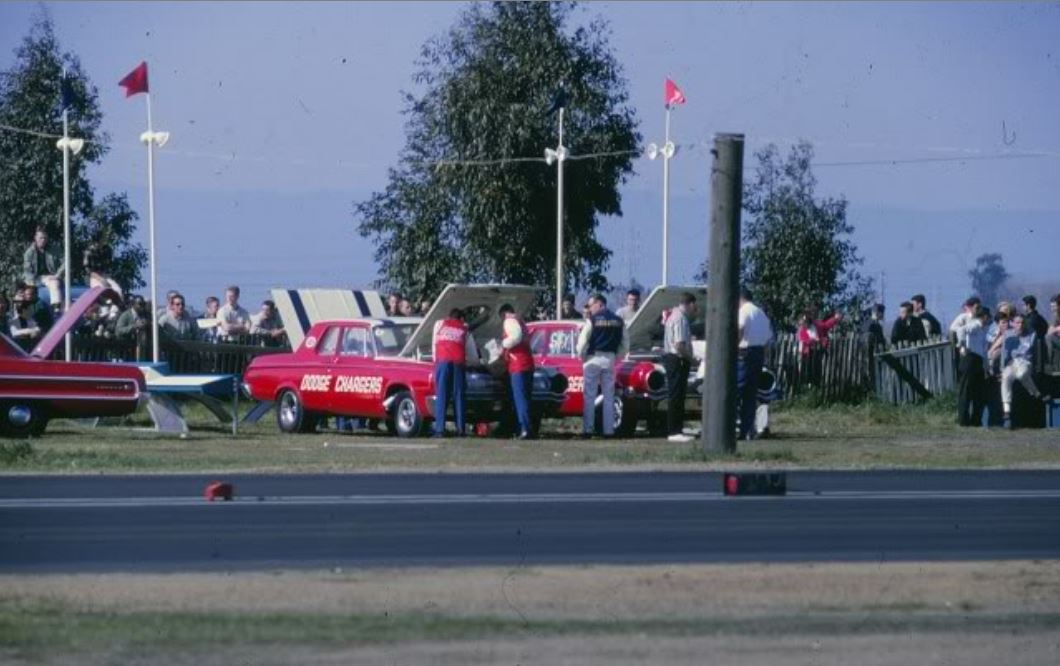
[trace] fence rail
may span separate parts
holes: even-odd
[[[290,347],[264,346],[267,339],[256,336],[246,336],[230,342],[211,342],[177,340],[165,338],[160,339],[160,360],[169,363],[171,374],[232,374],[241,375],[254,357],[262,355],[288,352]],[[122,341],[91,336],[75,335],[72,340],[72,360],[96,362],[127,361],[148,361],[151,357],[150,339],[143,335],[139,340],[126,340]],[[61,345],[52,355],[52,359],[63,359],[64,351]]]

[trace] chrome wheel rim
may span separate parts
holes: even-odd
[[[416,417],[416,410],[414,402],[410,399],[405,399],[398,405],[398,422],[404,432],[411,431],[415,423]]]
[[[25,427],[31,422],[33,415],[31,408],[23,405],[15,405],[10,408],[7,415],[8,421],[13,425],[19,427]]]
[[[623,413],[623,400],[616,398],[614,401],[614,425],[617,429],[621,425],[622,421]]]
[[[280,406],[280,419],[285,428],[293,428],[298,418],[299,407],[297,399],[293,393],[287,392],[281,397]]]

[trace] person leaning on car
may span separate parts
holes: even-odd
[[[435,387],[435,406],[434,437],[443,437],[445,433],[445,422],[450,396],[454,406],[454,419],[457,435],[461,437],[466,436],[465,417],[466,368],[468,364],[476,365],[480,362],[476,344],[459,308],[452,308],[447,318],[436,323],[433,330],[433,348]]]
[[[672,309],[664,325],[664,351],[662,362],[666,372],[668,404],[667,415],[667,429],[670,441],[691,442],[691,437],[682,433],[684,417],[684,406],[690,369],[693,359],[690,319],[696,313],[696,297],[688,292],[681,294],[679,307]]]

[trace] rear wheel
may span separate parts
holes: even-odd
[[[309,433],[314,432],[317,424],[316,416],[306,411],[300,398],[295,391],[289,389],[282,391],[277,401],[277,423],[280,430],[287,433]]]
[[[626,438],[633,436],[637,418],[635,401],[627,401],[618,396],[614,396],[614,434],[619,437]],[[597,434],[603,434],[603,403],[596,407],[595,428]]]
[[[44,431],[47,425],[48,418],[46,412],[42,406],[33,402],[4,401],[0,405],[0,434],[6,437],[17,438],[39,437]]]
[[[407,438],[416,437],[423,433],[424,421],[423,416],[411,392],[403,391],[395,395],[388,424],[388,428],[391,432],[399,437]]]

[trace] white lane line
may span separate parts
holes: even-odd
[[[943,500],[1060,499],[1060,490],[898,491],[840,491],[824,493],[795,491],[783,496],[755,496],[727,497],[718,492],[618,493],[458,494],[352,495],[300,496],[241,496],[237,494],[233,501],[208,502],[201,496],[113,498],[46,498],[0,499],[0,509],[39,508],[101,508],[183,506],[199,506],[215,504],[246,506],[307,505],[418,505],[497,504],[585,503],[686,502],[788,501],[871,500],[902,501],[933,499]]]

